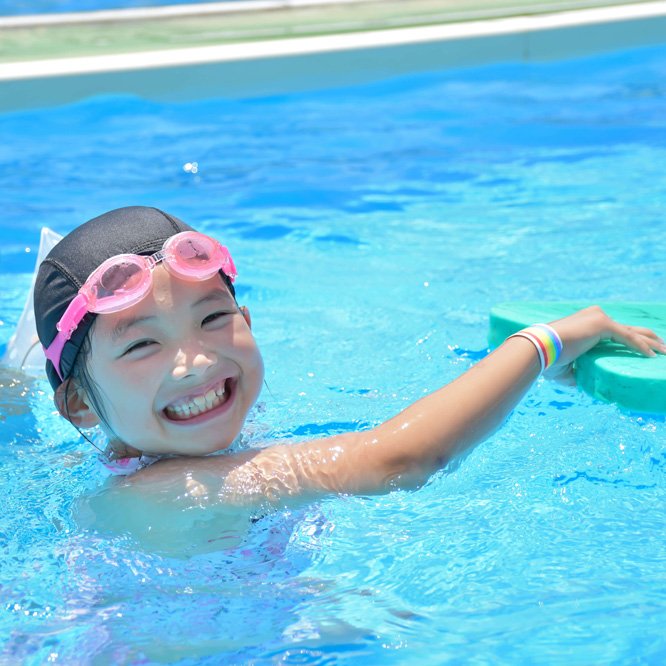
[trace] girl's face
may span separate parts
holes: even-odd
[[[114,434],[124,443],[145,453],[204,455],[228,447],[239,434],[248,412],[258,397],[264,376],[262,358],[250,329],[249,314],[240,311],[226,286],[218,275],[201,282],[190,282],[171,275],[161,264],[154,269],[152,290],[139,304],[117,313],[99,315],[93,328],[88,368],[106,412],[105,417]]]

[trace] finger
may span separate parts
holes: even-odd
[[[638,332],[638,333],[642,338],[643,342],[652,350],[662,354],[666,353],[666,344],[662,338],[658,336],[655,332],[649,329],[641,329],[637,327],[633,329],[634,333]],[[642,332],[647,330],[647,333]]]
[[[644,335],[636,331],[633,327],[621,326],[611,336],[611,340],[621,343],[629,348],[642,354],[645,356],[652,357],[656,356],[655,348],[664,353],[666,353],[666,347],[661,343],[656,340],[650,339]]]
[[[648,356],[654,356],[655,354],[647,343],[643,335],[634,331],[633,327],[621,324],[617,324],[611,332],[610,339],[615,342],[623,344],[629,348],[642,354]]]
[[[636,327],[632,326],[628,327],[639,333],[651,339],[653,339],[663,343],[664,341],[658,334],[651,329],[642,327]]]

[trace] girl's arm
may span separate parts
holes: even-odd
[[[258,453],[247,463],[236,468],[226,477],[229,488],[251,488],[273,499],[311,492],[373,493],[422,483],[435,471],[492,434],[503,422],[539,375],[540,363],[534,346],[529,340],[519,337],[508,339],[496,350],[451,383],[414,403],[395,417],[369,431],[341,435],[297,444],[275,446]],[[547,376],[559,377],[570,371],[572,362],[603,339],[611,339],[647,356],[655,356],[655,350],[666,354],[666,347],[661,339],[648,329],[622,325],[612,320],[596,305],[550,324],[563,340],[563,350],[557,364],[548,371]]]
[[[248,451],[235,456],[219,456],[167,460],[156,464],[129,478],[127,484],[143,486],[165,483],[165,489],[185,482],[184,494],[193,497],[217,498],[225,502],[247,504],[265,500],[282,502],[290,498],[332,492],[368,494],[421,484],[435,471],[488,437],[500,426],[539,375],[540,361],[531,341],[518,337],[508,339],[496,350],[451,383],[414,403],[395,417],[368,431],[351,433],[294,444],[277,445],[258,451]],[[609,317],[596,305],[550,324],[564,343],[559,361],[546,374],[551,377],[560,377],[569,372],[575,359],[604,339],[612,339],[648,356],[666,352],[663,341],[648,329],[621,325]]]

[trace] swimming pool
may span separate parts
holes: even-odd
[[[0,0],[0,16],[16,16],[38,14],[60,14],[68,12],[93,11],[101,10],[166,6],[179,4],[180,5],[219,2],[224,2],[228,0],[63,0]]]
[[[103,210],[127,204],[157,205],[224,239],[237,260],[241,300],[249,305],[267,368],[267,385],[254,425],[266,438],[300,438],[371,426],[454,377],[486,353],[487,314],[492,304],[507,300],[664,300],[666,47],[542,65],[504,65],[410,76],[360,87],[248,100],[217,99],[185,104],[155,104],[131,97],[104,97],[53,109],[0,115],[1,263],[0,342],[7,342],[27,292],[40,225],[64,232]],[[6,490],[0,524],[3,658],[28,663],[307,663],[663,663],[666,613],[666,446],[663,420],[620,412],[570,388],[539,383],[504,427],[456,468],[437,475],[421,490],[372,498],[336,497],[233,525],[212,507],[196,514],[203,534],[221,524],[220,543],[196,541],[175,547],[106,531],[89,516],[104,480],[88,448],[55,416],[43,383],[11,382],[3,375],[0,461]]]

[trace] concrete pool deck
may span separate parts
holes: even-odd
[[[71,102],[94,94],[138,94],[149,98],[175,100],[206,96],[264,95],[322,86],[351,84],[412,71],[504,61],[538,60],[581,55],[606,50],[666,42],[666,2],[637,2],[542,0],[393,0],[253,0],[238,2],[21,17],[0,17],[0,109],[15,109]]]

